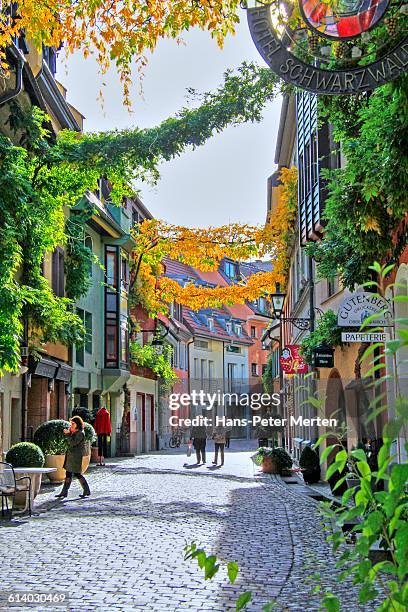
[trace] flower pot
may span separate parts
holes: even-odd
[[[56,468],[55,472],[48,473],[47,475],[51,483],[56,484],[62,483],[65,479],[66,472],[63,467],[65,459],[65,455],[47,455],[45,459],[45,467]]]
[[[82,474],[85,473],[89,466],[91,458],[91,454],[83,456],[82,461],[82,465],[81,472]]]
[[[91,447],[91,457],[90,459],[92,463],[98,463],[99,461],[99,454],[98,447]]]
[[[271,457],[265,456],[262,461],[261,468],[263,473],[276,474],[278,473],[278,469],[276,460],[272,457]]]

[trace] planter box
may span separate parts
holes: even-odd
[[[272,457],[263,457],[261,468],[263,473],[276,474],[278,473],[278,469],[276,460]]]
[[[65,459],[65,454],[63,455],[47,455],[45,459],[45,467],[56,468],[56,471],[48,474],[47,475],[51,483],[58,484],[62,483],[65,479],[66,472],[63,467]]]

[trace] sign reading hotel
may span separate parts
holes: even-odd
[[[300,345],[287,345],[282,351],[280,358],[280,364],[282,371],[288,374],[304,374],[308,372],[308,366],[299,353]]]
[[[388,326],[392,325],[393,318],[390,303],[385,299],[375,294],[367,292],[356,292],[342,301],[338,310],[338,318],[337,322],[340,327],[360,327],[365,320],[374,315],[379,315],[369,322],[369,327]]]
[[[252,38],[259,52],[270,68],[282,79],[303,89],[326,95],[352,94],[371,90],[396,78],[408,69],[407,4],[387,0],[291,0],[284,2],[248,0],[246,4],[248,22]]]

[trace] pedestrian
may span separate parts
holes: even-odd
[[[226,439],[225,448],[230,448],[231,430],[232,429],[227,429],[226,434]]]
[[[105,465],[105,458],[107,454],[107,438],[111,435],[112,431],[110,416],[108,411],[104,405],[98,411],[96,415],[94,426],[96,432],[98,437],[98,455],[99,461],[98,465],[102,466]]]
[[[206,426],[202,423],[203,424],[192,427],[191,432],[191,438],[193,442],[193,446],[196,452],[197,464],[198,465],[201,463],[206,464],[206,450],[207,430]]]
[[[226,442],[226,436],[227,432],[225,427],[221,426],[217,426],[214,431],[213,436],[212,435],[214,441],[215,447],[215,454],[213,464],[217,466],[218,460],[218,454],[220,451],[221,461],[220,466],[224,466],[224,450]]]
[[[64,429],[64,433],[67,437],[68,446],[63,467],[65,468],[66,472],[65,482],[61,491],[56,497],[63,498],[67,497],[69,489],[71,485],[73,474],[77,477],[81,485],[83,493],[79,496],[83,498],[91,495],[89,486],[85,478],[82,474],[82,462],[83,458],[86,454],[86,449],[84,427],[84,423],[80,416],[75,416],[70,419],[70,429]]]

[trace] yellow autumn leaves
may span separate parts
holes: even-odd
[[[5,68],[5,50],[15,37],[24,32],[27,39],[32,42],[40,49],[42,44],[63,47],[68,54],[81,49],[85,56],[94,52],[103,74],[112,62],[116,64],[124,90],[125,104],[130,105],[129,92],[131,81],[131,65],[134,61],[138,70],[142,69],[146,61],[145,53],[155,49],[161,38],[177,38],[192,27],[208,30],[221,46],[226,35],[235,31],[235,25],[239,20],[238,14],[239,0],[126,0],[32,0],[20,0],[17,5],[10,0],[3,0],[0,12],[0,57]]]

